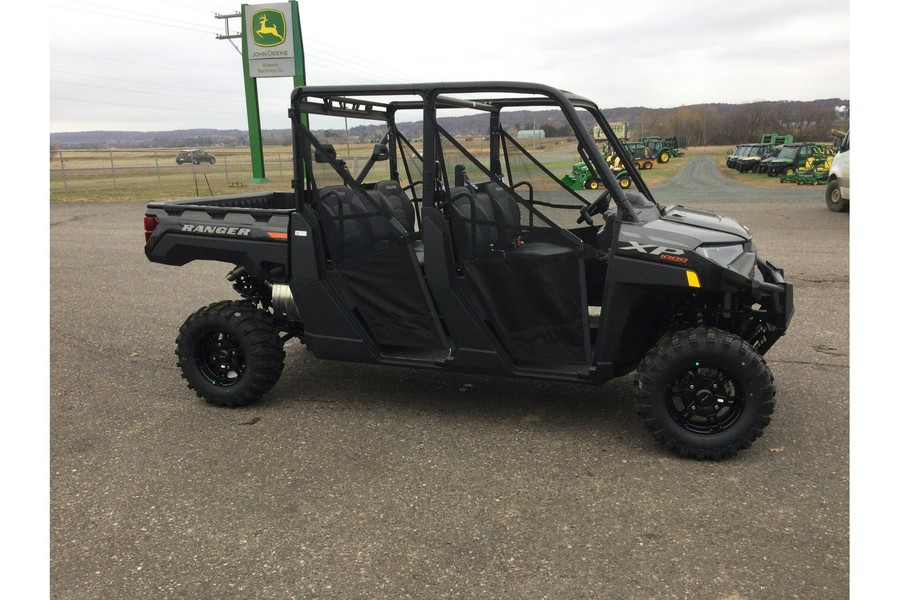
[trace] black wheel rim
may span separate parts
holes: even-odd
[[[739,420],[745,409],[746,403],[743,393],[737,381],[725,371],[717,367],[693,363],[670,385],[667,403],[667,408],[672,417],[682,428],[693,433],[708,435],[724,431],[732,426]]]
[[[213,332],[201,336],[197,343],[195,358],[196,366],[203,377],[212,384],[219,387],[231,387],[240,381],[246,369],[246,360],[243,350],[234,338],[225,333]]]

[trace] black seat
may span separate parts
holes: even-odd
[[[476,194],[465,187],[450,188],[450,200],[447,208],[451,231],[454,243],[454,249],[459,260],[473,260],[482,256],[489,252],[498,240],[498,227],[495,219],[490,197],[486,194],[480,193]]]
[[[498,241],[502,244],[514,244],[521,236],[521,213],[517,202],[514,197],[497,183],[488,183],[486,188],[498,226]]]
[[[493,182],[486,186],[496,220],[498,231],[498,242],[501,247],[508,250],[514,250],[515,254],[523,256],[528,255],[554,255],[575,252],[575,249],[564,245],[542,242],[522,241],[521,212],[515,197],[500,185]]]
[[[424,247],[416,227],[416,217],[414,205],[398,182],[393,180],[377,182],[374,189],[379,193],[376,197],[380,204],[382,211],[396,219],[413,238],[414,249],[419,263],[424,265]]]
[[[384,211],[390,214],[410,233],[415,233],[415,210],[413,204],[408,197],[398,182],[389,180],[376,183],[375,190],[381,194],[381,205]]]
[[[392,237],[390,224],[378,207],[372,207],[370,202],[347,186],[339,185],[319,189],[319,200],[316,206],[317,213],[322,221],[326,243],[331,257],[336,260],[353,257],[381,247],[386,247]],[[369,192],[377,204],[381,203],[379,192]]]

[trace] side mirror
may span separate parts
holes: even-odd
[[[334,146],[329,144],[325,144],[315,150],[315,155],[314,159],[316,163],[328,163],[336,160],[337,155]]]
[[[381,161],[386,160],[390,158],[390,154],[387,145],[383,144],[375,144],[373,151],[371,161]]]

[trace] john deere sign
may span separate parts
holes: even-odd
[[[243,74],[248,123],[249,142],[253,175],[250,183],[266,183],[265,168],[257,86],[259,78],[278,77],[292,77],[294,87],[306,85],[304,56],[297,1],[292,0],[277,4],[253,5],[241,4]],[[301,115],[302,122],[307,123],[305,115]]]
[[[293,32],[290,19],[291,7],[289,3],[247,6],[245,12],[246,26],[247,56],[251,77],[282,77],[295,75]]]

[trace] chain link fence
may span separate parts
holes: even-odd
[[[249,147],[213,147],[206,150],[215,157],[215,163],[175,163],[179,148],[109,149],[51,149],[49,179],[51,201],[158,200],[245,193],[253,177]],[[264,160],[267,183],[262,185],[262,189],[290,190],[293,177],[293,154],[290,146],[275,146],[264,148]],[[559,150],[539,147],[537,151],[548,166],[560,176],[571,171],[572,164],[580,159],[574,149]],[[344,157],[352,173],[356,171],[370,158],[371,145],[360,145]],[[512,164],[513,171],[518,170],[519,164]],[[261,188],[254,184],[253,192]]]
[[[149,199],[157,198],[217,195],[235,193],[248,184],[253,176],[249,147],[207,149],[215,158],[215,164],[185,162],[179,165],[176,161],[179,149],[132,149],[78,150],[52,149],[50,157],[49,179],[51,200],[89,200],[92,193],[99,199],[126,199],[143,194]],[[293,176],[293,155],[290,147],[278,147],[264,150],[265,177],[275,186],[288,190]]]

